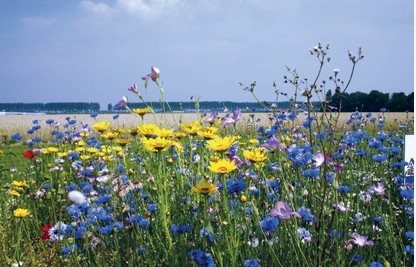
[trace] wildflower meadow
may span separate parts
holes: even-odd
[[[339,70],[334,71],[329,81],[320,83],[320,76],[328,59],[328,48],[318,45],[309,51],[318,63],[318,75],[306,84],[295,69],[289,68],[284,83],[293,87],[292,108],[288,110],[276,110],[273,105],[268,106],[268,121],[259,121],[256,113],[250,114],[250,121],[241,122],[241,110],[232,110],[221,116],[216,112],[198,114],[193,121],[176,121],[168,127],[163,121],[172,120],[169,104],[165,100],[160,70],[154,66],[143,78],[143,86],[133,85],[115,106],[115,111],[122,110],[137,115],[136,127],[123,128],[110,121],[102,121],[99,114],[92,114],[94,124],[85,124],[70,115],[63,121],[56,121],[53,116],[45,121],[33,120],[32,124],[11,135],[0,147],[0,220],[0,266],[292,266],[414,266],[414,185],[410,179],[413,163],[404,160],[404,136],[413,134],[414,117],[411,112],[401,120],[386,121],[384,116],[357,111],[350,114],[347,122],[340,122],[341,107],[329,107],[325,98],[325,88],[333,88],[342,95],[348,88],[357,64],[364,58],[360,49],[356,55],[350,52],[351,72],[345,82],[341,81]],[[144,117],[156,115],[151,106],[141,109],[129,109],[129,98],[135,97],[147,104],[145,90],[159,90],[165,112],[160,123],[145,123]],[[240,82],[244,91],[256,99],[254,82],[247,86]],[[41,129],[49,134],[40,136]],[[277,97],[281,95],[275,86]],[[299,117],[306,113],[304,120]]]

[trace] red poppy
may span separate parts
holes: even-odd
[[[35,153],[31,150],[26,150],[28,151],[24,151],[22,154],[25,158],[29,159],[33,159],[31,158],[35,157]]]
[[[42,240],[46,240],[50,238],[49,231],[50,227],[51,228],[53,227],[49,224],[44,225],[46,226],[41,227],[41,229],[43,232]]]

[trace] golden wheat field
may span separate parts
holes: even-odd
[[[31,128],[33,124],[32,120],[38,120],[42,128],[41,133],[45,131],[49,132],[49,125],[46,124],[46,120],[52,119],[56,122],[60,123],[61,127],[65,124],[68,117],[77,121],[76,127],[81,125],[79,123],[91,125],[98,121],[108,121],[112,122],[112,127],[116,127],[129,128],[134,127],[142,123],[140,116],[134,114],[122,113],[117,119],[113,119],[114,114],[100,114],[94,119],[88,114],[33,114],[11,115],[4,115],[0,116],[0,135],[11,135],[19,131],[24,136],[27,130]],[[171,128],[178,128],[179,124],[190,122],[203,118],[204,113],[161,113],[156,115],[148,114],[144,115],[144,123],[152,123]],[[372,117],[380,118],[384,118],[386,126],[392,126],[407,122],[414,119],[414,113],[372,113]],[[242,113],[241,117],[237,125],[244,127],[246,124],[253,124],[256,120],[261,119],[254,125],[259,125],[268,126],[271,113],[255,113],[253,119],[250,118],[250,113]],[[341,113],[338,125],[343,125],[350,117],[352,113]],[[299,122],[306,118],[306,114],[301,113],[297,116]],[[327,116],[336,116],[336,113],[331,114],[327,112]],[[219,117],[225,116],[225,113],[218,113]],[[315,116],[320,116],[323,114],[319,113]],[[364,118],[366,113],[362,113]]]

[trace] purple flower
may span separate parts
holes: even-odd
[[[262,145],[263,147],[272,148],[276,150],[282,150],[286,148],[286,146],[280,142],[280,139],[273,134],[266,142]]]
[[[314,154],[312,159],[314,163],[312,164],[313,168],[318,168],[322,166],[324,164],[330,161],[330,158],[323,153],[321,152],[319,152]]]
[[[300,214],[298,212],[294,212],[289,206],[288,203],[280,201],[278,202],[276,202],[275,207],[270,212],[270,216],[274,217],[278,216],[280,220],[281,219],[289,219],[291,215],[292,215],[296,217],[301,218]]]
[[[241,111],[237,109],[238,110],[234,110],[232,116],[231,114],[227,114],[227,115],[223,120],[221,124],[221,126],[226,126],[230,124],[234,124],[240,119],[241,115]]]
[[[133,84],[132,86],[128,88],[128,90],[136,94],[138,93],[138,90],[136,84]]]
[[[359,246],[359,247],[372,246],[374,245],[374,242],[370,240],[369,241],[367,236],[362,236],[357,233],[355,233],[351,235],[352,239],[350,239],[351,242]]]
[[[298,228],[297,231],[297,233],[302,242],[308,242],[308,243],[312,242],[312,236],[311,234],[307,229],[303,228]]]
[[[121,99],[114,107],[114,109],[120,108],[121,107],[126,106],[128,100],[127,96],[125,96],[123,95]]]
[[[386,189],[383,182],[377,182],[377,184],[376,185],[372,185],[370,188],[371,192],[372,192],[377,195],[384,195],[386,190]]]
[[[160,75],[160,71],[159,68],[152,66],[151,69],[151,73],[150,73],[147,75],[143,77],[141,78],[146,81],[150,79],[155,82],[156,82]]]
[[[218,117],[218,113],[216,111],[212,111],[203,121],[205,123],[213,124]]]
[[[344,202],[340,202],[333,204],[333,206],[334,208],[338,208],[341,212],[352,211],[351,208],[345,206]]]

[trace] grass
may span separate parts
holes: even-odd
[[[23,134],[34,125],[31,118],[22,117],[22,124],[14,128],[0,148],[0,169],[1,193],[0,261],[4,266],[21,262],[26,266],[214,266],[300,266],[367,266],[375,261],[393,266],[413,266],[413,185],[403,185],[403,135],[411,132],[413,119],[384,113],[384,123],[380,124],[383,114],[373,114],[368,119],[356,117],[352,123],[340,120],[336,129],[332,120],[326,120],[315,114],[317,120],[312,122],[311,127],[305,126],[305,116],[301,114],[293,121],[284,116],[269,118],[270,114],[255,114],[253,122],[260,118],[258,123],[247,123],[249,117],[246,113],[237,123],[223,127],[212,125],[221,137],[236,138],[224,151],[215,151],[215,146],[221,146],[221,138],[212,148],[207,140],[189,127],[169,125],[166,121],[157,122],[148,114],[142,124],[139,116],[123,114],[116,121],[110,115],[99,115],[96,120],[86,115],[70,117],[76,121],[64,128],[65,115],[36,117],[42,127],[31,134]],[[126,130],[155,121],[160,127],[152,133],[166,138],[155,143],[139,135],[129,135]],[[94,130],[96,121],[111,121],[111,127],[101,132]],[[286,205],[289,216],[271,212],[278,203]],[[182,114],[182,122],[199,120],[198,114]],[[197,123],[195,127],[201,131],[213,131],[209,124]],[[19,141],[12,141],[10,135],[16,131],[22,132],[23,139]],[[60,128],[54,128],[44,122],[51,118],[61,123]],[[367,237],[368,245],[356,241],[354,234]],[[180,138],[167,130],[167,126],[186,134]],[[14,214],[20,207],[30,213],[20,218]],[[323,154],[328,157],[321,165],[316,167],[317,157]],[[28,150],[35,152],[34,158],[25,158],[21,153]],[[64,228],[44,232],[41,228],[57,227],[61,221]],[[75,191],[82,195],[81,199],[72,197],[68,194]],[[116,139],[108,138],[107,132],[118,133]],[[39,142],[25,142],[29,139],[33,141],[37,136],[43,139]],[[384,192],[371,189],[382,185]],[[220,164],[225,159],[234,160]]]

